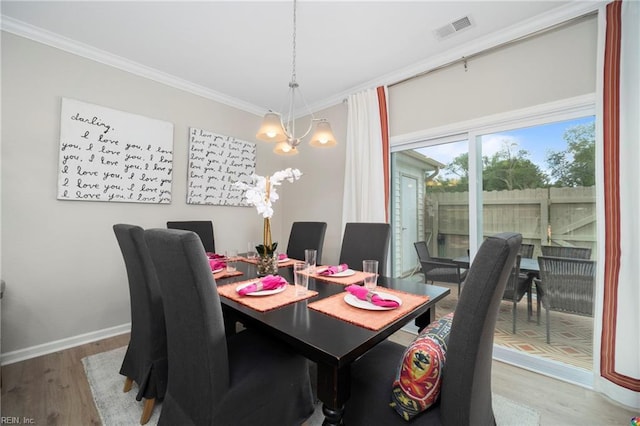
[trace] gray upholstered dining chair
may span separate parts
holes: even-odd
[[[547,343],[550,343],[550,311],[562,312],[587,316],[593,316],[594,290],[596,267],[596,261],[584,259],[574,259],[561,257],[539,256],[538,260],[540,271],[540,277],[534,281],[538,290],[538,295],[546,313],[546,335]]]
[[[352,268],[358,270],[362,270],[362,261],[369,259],[378,261],[378,270],[380,275],[386,275],[387,259],[390,242],[390,235],[391,231],[389,223],[358,223],[352,222],[345,225],[339,259],[339,263],[343,263],[347,264]]]
[[[213,221],[167,221],[167,229],[179,229],[193,231],[199,236],[201,240],[206,252],[210,252],[215,253],[215,242],[213,225]]]
[[[202,245],[197,235],[189,231],[165,229],[151,229],[144,232],[158,275],[163,301],[167,333],[169,372],[168,386],[158,425],[300,425],[314,412],[307,360],[296,354],[287,346],[252,329],[226,336],[220,297]]]
[[[435,403],[408,423],[389,405],[394,379],[406,347],[388,340],[381,343],[364,355],[351,366],[351,391],[344,410],[344,423],[349,426],[368,425],[496,425],[492,407],[491,377],[493,341],[496,320],[502,295],[516,258],[522,235],[514,233],[504,233],[489,237],[483,242],[468,272],[465,289],[461,294],[454,314],[447,345],[446,360],[441,372],[441,392]]]
[[[139,401],[145,399],[140,423],[145,425],[151,416],[156,400],[163,401],[167,384],[167,342],[163,307],[156,272],[145,241],[143,229],[139,226],[124,224],[115,224],[113,229],[122,253],[127,273],[130,293],[131,325],[130,339],[120,371],[126,377],[124,391],[128,392],[135,381],[139,389],[135,398]]]
[[[458,288],[458,294],[460,294],[462,284],[465,279],[467,271],[461,268],[460,265],[455,263],[449,258],[432,257],[429,252],[426,241],[419,241],[414,244],[425,280],[425,283],[443,282],[457,284]]]
[[[321,262],[324,239],[327,227],[327,222],[308,222],[298,221],[293,223],[290,232],[286,254],[292,259],[305,260],[305,249],[314,249],[317,251],[316,256],[316,262],[319,266]]]

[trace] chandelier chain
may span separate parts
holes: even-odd
[[[292,75],[291,84],[296,84],[296,37],[297,19],[296,17],[297,1],[295,0],[293,2],[293,32],[292,55]]]

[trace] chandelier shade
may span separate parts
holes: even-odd
[[[334,147],[337,143],[329,122],[325,120],[321,120],[316,124],[316,129],[310,140],[310,145],[314,147]]]
[[[268,142],[286,142],[287,136],[283,127],[280,115],[270,111],[265,114],[262,124],[256,135],[257,139]]]
[[[315,130],[310,140],[310,145],[314,147],[331,147],[337,144],[329,123],[326,119],[315,118],[304,100],[296,79],[296,29],[297,1],[293,0],[293,28],[292,73],[289,85],[287,115],[269,110],[265,115],[256,136],[258,140],[277,143],[273,151],[280,155],[295,155],[299,152],[297,147],[315,126]],[[300,99],[306,110],[299,116],[310,116],[311,120],[308,127],[302,133],[296,133],[296,99]]]

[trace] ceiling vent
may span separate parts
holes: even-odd
[[[473,26],[473,23],[470,16],[465,16],[435,30],[434,32],[437,38],[441,40],[449,37]]]

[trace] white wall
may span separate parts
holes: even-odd
[[[186,205],[188,128],[192,126],[254,142],[260,117],[7,33],[2,32],[2,226],[2,278],[7,282],[2,311],[2,350],[9,360],[44,352],[94,335],[102,330],[127,324],[130,320],[128,286],[123,262],[112,229],[114,223],[131,223],[146,227],[164,227],[167,220],[209,219],[214,221],[216,248],[234,247],[244,251],[247,241],[262,238],[262,221],[253,208]],[[71,98],[174,123],[174,166],[171,205],[70,201],[57,201],[56,194],[61,97]],[[294,184],[284,183],[273,221],[273,238],[285,246],[292,220],[324,220],[330,222],[325,247],[328,259],[335,246],[341,208],[344,146],[324,152],[304,145],[298,157],[284,158],[272,154],[270,145],[257,141],[257,174],[265,175],[288,166],[301,168],[305,177]],[[337,139],[344,141],[346,109],[339,105],[323,112],[332,122]],[[322,204],[322,196],[331,202]]]
[[[596,16],[591,16],[551,31],[469,59],[466,70],[461,62],[391,87],[389,91],[389,119],[391,136],[403,135],[506,112],[532,106],[592,93],[595,89],[597,22]]]

